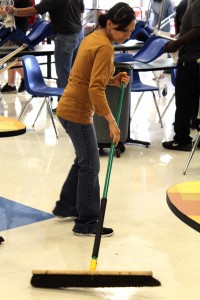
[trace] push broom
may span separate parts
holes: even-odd
[[[108,163],[106,176],[103,193],[103,196],[101,200],[100,212],[99,216],[97,229],[94,242],[92,257],[90,264],[90,270],[88,271],[44,270],[33,270],[32,273],[31,284],[33,287],[46,288],[65,288],[76,287],[87,288],[110,287],[133,287],[156,286],[160,286],[160,283],[157,279],[153,278],[153,275],[151,271],[108,271],[96,271],[97,264],[97,260],[99,251],[101,239],[101,234],[103,226],[104,219],[107,202],[107,196],[110,177],[115,148],[115,144],[111,144]],[[124,92],[124,83],[121,83],[119,99],[117,110],[116,119],[116,123],[119,124],[123,98]]]

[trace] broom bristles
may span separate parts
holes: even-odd
[[[31,284],[33,287],[46,288],[76,288],[80,287],[85,288],[123,287],[135,287],[156,286],[160,286],[161,284],[157,279],[153,278],[151,271],[138,271],[134,272],[130,271],[119,271],[115,272],[111,271],[68,271],[38,270],[34,270],[31,280]]]

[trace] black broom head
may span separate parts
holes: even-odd
[[[159,286],[162,284],[156,279],[152,277],[152,272],[130,272],[132,271],[125,272],[121,271],[114,272],[88,271],[84,272],[66,271],[34,271],[31,280],[31,284],[33,287],[44,288],[91,288],[128,287],[150,287]]]

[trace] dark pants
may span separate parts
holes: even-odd
[[[60,198],[56,205],[57,209],[70,216],[78,216],[75,220],[75,224],[73,231],[81,233],[90,233],[96,230],[100,207],[100,189],[98,176],[100,168],[98,147],[94,125],[95,124],[88,124],[84,125],[67,121],[59,117],[59,120],[71,139],[75,150],[76,156],[74,163],[71,168],[61,191]]]
[[[189,143],[193,140],[190,136],[190,123],[192,118],[197,115],[199,105],[200,85],[199,65],[195,60],[190,62],[185,62],[181,64],[178,64],[177,70],[175,91],[176,103],[175,121],[174,128],[175,134],[174,141],[181,144]]]

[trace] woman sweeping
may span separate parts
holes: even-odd
[[[57,113],[59,120],[72,141],[75,151],[76,157],[62,188],[59,201],[57,201],[54,209],[53,214],[59,217],[75,217],[73,231],[75,235],[84,236],[95,236],[100,207],[100,198],[99,173],[100,167],[98,145],[93,120],[94,112],[107,119],[111,137],[113,143],[117,144],[120,140],[120,130],[117,125],[111,111],[107,101],[105,91],[107,85],[114,85],[120,87],[121,82],[124,82],[125,86],[129,83],[130,77],[122,73],[112,76],[114,72],[114,53],[113,42],[121,43],[125,40],[130,38],[131,33],[135,27],[135,14],[132,8],[126,3],[120,2],[115,5],[104,15],[100,15],[98,19],[101,29],[94,31],[83,40],[80,46],[77,56],[70,74],[68,84],[58,104]],[[103,227],[102,232],[102,236],[110,236],[114,233],[112,229]]]

